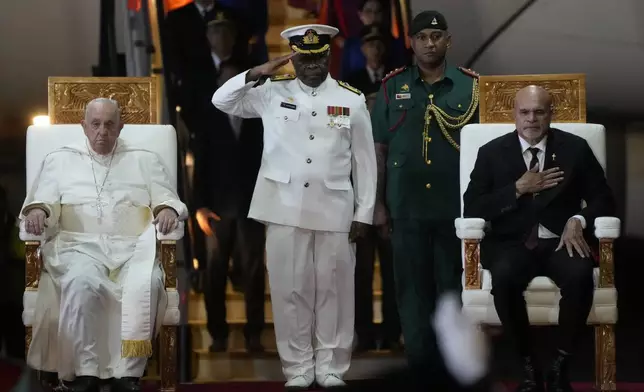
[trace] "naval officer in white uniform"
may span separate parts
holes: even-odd
[[[339,32],[336,28],[323,25],[306,25],[287,29],[280,34],[289,41],[293,53],[248,70],[232,78],[215,92],[211,101],[217,108],[229,114],[246,118],[261,117],[264,125],[264,147],[261,165],[248,216],[267,225],[266,252],[277,345],[287,383],[287,390],[304,390],[315,382],[323,388],[343,386],[342,378],[349,368],[354,331],[354,239],[363,235],[372,221],[376,188],[376,161],[370,119],[363,94],[358,90],[329,76],[330,39]],[[273,75],[290,60],[293,64],[296,75],[273,76],[261,84],[263,78]]]

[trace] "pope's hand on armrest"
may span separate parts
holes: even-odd
[[[480,218],[456,218],[455,221],[455,225],[456,233],[457,237],[463,240],[480,240],[484,238],[485,220]]]
[[[601,239],[615,239],[620,237],[621,222],[619,218],[613,217],[597,217],[594,222],[595,226],[595,234],[596,238]]]

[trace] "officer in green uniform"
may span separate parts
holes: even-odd
[[[455,234],[454,219],[460,216],[459,165],[459,151],[460,129],[466,124],[478,121],[478,75],[469,70],[448,65],[444,59],[452,41],[443,15],[435,11],[423,11],[412,20],[409,33],[417,65],[395,70],[383,80],[372,114],[373,131],[378,163],[378,196],[374,219],[375,226],[389,226],[394,254],[394,271],[398,305],[407,355],[410,365],[427,363],[430,357],[435,356],[436,344],[430,321],[438,294],[448,291],[457,291],[460,295],[462,270],[461,243]]]

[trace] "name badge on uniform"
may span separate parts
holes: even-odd
[[[283,108],[292,109],[290,110],[294,110],[298,107],[293,103],[281,102],[280,106]]]
[[[397,93],[395,97],[396,100],[409,99],[411,98],[411,93]]]
[[[327,113],[329,117],[329,124],[328,124],[331,128],[338,127],[336,128],[346,127],[350,127],[350,109],[345,107],[329,106],[327,108]]]

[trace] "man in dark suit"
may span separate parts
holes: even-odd
[[[263,131],[261,119],[244,119],[230,116],[216,109],[216,118],[212,131],[202,139],[199,149],[210,158],[195,162],[195,205],[197,209],[197,222],[206,235],[216,235],[217,247],[212,258],[208,259],[205,293],[208,329],[213,339],[212,352],[226,351],[229,331],[226,321],[226,285],[229,274],[229,260],[237,244],[239,251],[239,260],[234,261],[242,267],[247,320],[244,331],[248,352],[263,352],[260,337],[264,324],[264,305],[265,283],[264,250],[265,230],[262,224],[247,218],[249,207],[261,161],[263,146]],[[223,62],[220,69],[219,85],[246,68],[231,62]]]
[[[355,298],[355,326],[358,342],[355,348],[355,352],[362,352],[378,348],[396,350],[400,348],[400,341],[401,329],[395,297],[395,287],[393,273],[393,256],[389,233],[371,226],[366,236],[356,241]],[[374,24],[363,28],[361,32],[362,50],[367,60],[365,67],[353,73],[347,82],[361,91],[367,97],[378,92],[383,78],[389,70],[384,63],[386,48],[384,31],[382,27]],[[382,321],[380,335],[378,339],[373,321],[373,282],[375,257],[377,251],[379,258],[382,292]]]
[[[583,138],[550,127],[552,112],[552,98],[546,90],[535,86],[530,86],[518,91],[515,100],[516,131],[493,140],[480,148],[468,188],[464,195],[464,216],[484,218],[491,225],[481,246],[483,266],[491,272],[495,306],[505,331],[515,339],[519,353],[523,357],[524,377],[517,390],[522,392],[543,391],[543,378],[534,359],[527,311],[523,293],[531,280],[537,276],[548,276],[561,290],[558,349],[556,359],[548,372],[547,391],[572,391],[567,374],[568,363],[575,349],[576,339],[586,322],[593,301],[593,260],[590,247],[584,236],[584,229],[592,229],[595,218],[613,213],[615,207],[612,193],[606,182],[604,172],[588,144]],[[586,202],[586,207],[581,208],[582,200]]]

